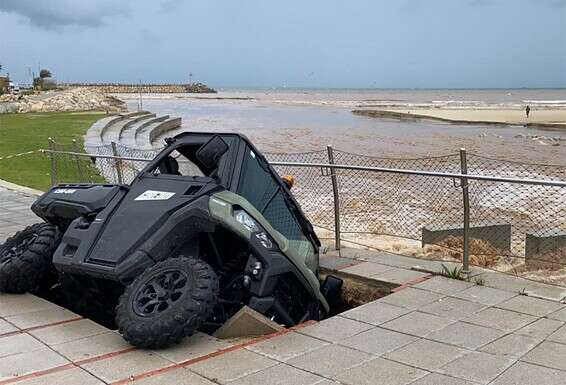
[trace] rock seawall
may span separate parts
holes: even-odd
[[[94,89],[104,93],[183,93],[216,93],[217,91],[202,83],[182,84],[121,84],[99,83],[95,83],[91,84],[67,84],[64,86],[73,88],[78,87]]]

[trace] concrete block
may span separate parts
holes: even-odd
[[[505,332],[488,328],[482,326],[474,325],[462,322],[456,322],[445,327],[428,335],[427,338],[436,341],[458,346],[473,350],[492,342],[506,334]]]
[[[80,320],[43,328],[30,331],[29,333],[48,345],[52,345],[59,344],[92,336],[108,332],[110,330],[88,319],[82,319]]]
[[[133,347],[129,344],[116,332],[108,331],[108,332],[59,344],[51,345],[51,348],[74,362],[94,357],[131,348]]]
[[[464,349],[458,348],[453,346],[428,340],[423,339],[414,342],[383,356],[385,358],[389,359],[426,370],[433,371],[437,370],[446,364],[462,356],[468,352]]]
[[[180,363],[210,354],[222,349],[229,348],[230,344],[214,337],[198,332],[188,338],[183,339],[180,343],[158,352],[159,355],[175,363]]]
[[[566,266],[566,232],[553,230],[542,230],[535,232],[527,233],[525,241],[525,262],[528,267],[550,267],[561,268]]]
[[[366,385],[384,384],[391,385],[403,385],[408,384],[421,377],[425,376],[428,372],[409,366],[380,358],[378,358],[342,372],[334,378],[345,384]]]
[[[557,320],[561,321],[566,322],[566,308],[564,308],[548,315],[547,317],[551,319]],[[1,325],[0,328],[1,330]]]
[[[31,312],[12,316],[4,317],[10,322],[20,328],[25,329],[58,322],[80,318],[81,317],[77,314],[65,309],[57,307],[53,309],[40,310],[35,312]]]
[[[446,278],[441,276],[437,276],[420,283],[412,286],[423,290],[427,290],[446,295],[452,295],[463,291],[475,285],[472,283],[460,280]]]
[[[9,316],[33,312],[50,309],[63,309],[58,306],[41,298],[28,294],[0,294],[0,316],[5,318]]]
[[[295,332],[291,332],[272,338],[266,340],[256,344],[251,345],[246,348],[249,350],[261,354],[273,359],[284,362],[292,358],[322,347],[329,344],[327,342]]]
[[[484,242],[501,252],[510,252],[511,246],[511,225],[506,223],[480,223],[470,225],[470,239],[476,239]],[[422,247],[428,244],[435,245],[442,244],[447,238],[452,237],[463,239],[463,228],[461,224],[441,226],[431,225],[422,227]]]
[[[40,350],[46,346],[28,334],[21,333],[9,336],[2,337],[0,344],[0,358],[3,357],[15,354],[35,351],[36,350]]]
[[[543,317],[551,313],[553,313],[565,307],[565,306],[559,303],[527,296],[521,295],[497,305],[498,308],[500,308],[523,313],[540,317]]]
[[[547,340],[564,344],[566,344],[566,324],[562,326],[552,334],[549,336]]]
[[[453,297],[446,297],[424,306],[418,310],[441,317],[453,320],[460,320],[468,316],[485,308],[485,305],[472,302]]]
[[[347,369],[373,359],[372,355],[348,348],[344,346],[334,344],[323,347],[310,352],[287,361],[288,364],[293,366],[325,377],[329,377],[337,374]]]
[[[373,326],[360,322],[338,316],[335,316],[322,321],[316,324],[297,330],[297,332],[327,341],[336,342],[352,336],[374,327]]]
[[[348,267],[340,270],[343,272],[358,275],[364,277],[371,277],[377,275],[386,271],[392,269],[392,267],[385,265],[378,264],[370,262],[362,262],[352,266]]]
[[[419,308],[436,301],[444,297],[444,295],[423,290],[411,288],[410,287],[397,292],[382,298],[378,301],[390,304],[412,310]]]
[[[73,368],[67,370],[59,371],[22,381],[17,382],[18,385],[76,385],[78,384],[83,385],[104,385],[106,384],[84,370],[80,368]],[[137,381],[135,384],[138,385]],[[201,384],[193,384],[197,385]]]
[[[260,336],[274,333],[283,330],[283,327],[256,311],[246,306],[244,306],[233,316],[228,320],[214,333],[214,337],[222,339],[238,337]]]
[[[16,331],[20,330],[14,326],[10,323],[9,323],[2,319],[0,319],[0,335],[13,332]]]
[[[443,372],[447,374],[467,380],[482,384],[487,384],[494,379],[513,364],[516,360],[516,358],[497,356],[481,352],[473,352],[450,363],[443,367]]]
[[[361,333],[340,341],[340,344],[346,346],[375,355],[381,355],[404,346],[418,339],[415,337],[389,330],[383,329],[378,327]]]
[[[529,363],[566,371],[566,345],[554,342],[544,341],[524,356],[521,360]]]
[[[187,367],[192,371],[221,384],[225,384],[278,364],[278,362],[244,349],[227,353],[195,364]]]
[[[146,351],[132,351],[127,353],[115,356],[111,358],[85,364],[80,366],[97,377],[108,383],[124,380],[137,375],[150,371],[166,367],[173,364],[153,353]]]
[[[320,384],[324,379],[316,375],[284,364],[280,364],[241,378],[235,381],[230,383],[230,385],[262,385],[266,384],[275,385],[309,385]]]
[[[65,365],[70,362],[49,348],[45,347],[39,350],[7,356],[0,359],[0,381],[9,379],[15,377],[19,377],[33,372],[50,369],[59,366]]]
[[[486,309],[471,315],[463,320],[473,324],[510,332],[518,329],[537,320],[536,317],[521,313],[495,308],[488,308]]]
[[[387,329],[420,337],[423,337],[456,321],[447,318],[439,317],[435,315],[415,311],[400,317],[384,324],[380,327]]]
[[[413,281],[417,279],[426,277],[430,275],[430,274],[417,271],[413,270],[398,268],[391,268],[383,272],[373,275],[372,278],[381,281],[396,284],[402,284]]]
[[[127,383],[131,385],[215,385],[215,383],[184,368],[177,369],[153,376]]]
[[[405,308],[400,307],[377,301],[374,301],[344,312],[340,314],[340,316],[375,325],[377,326],[401,316],[410,312],[410,310]]]
[[[503,356],[520,357],[522,356],[540,343],[540,340],[526,336],[515,334],[509,334],[479,349],[480,350],[491,354]]]
[[[482,304],[489,306],[492,306],[510,299],[518,295],[517,292],[507,291],[484,286],[479,286],[475,285],[463,291],[456,293],[452,294],[452,296],[462,299]]]
[[[476,385],[476,384],[462,379],[451,377],[436,373],[431,373],[410,384],[413,385]]]
[[[542,318],[514,332],[517,334],[531,337],[540,341],[546,338],[560,328],[564,323],[560,321],[551,319]]]
[[[564,385],[564,372],[561,371],[521,362],[517,362],[499,377],[489,385],[542,385]]]

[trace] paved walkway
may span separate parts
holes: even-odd
[[[436,270],[439,264],[395,255],[364,250],[344,249],[340,256],[332,253],[321,257],[321,265],[379,281],[387,281],[399,285],[390,295],[318,323],[311,323],[267,337],[243,341],[223,341],[201,334],[185,339],[179,346],[159,351],[138,350],[126,344],[117,333],[32,295],[0,295],[0,384],[145,384],[199,385],[212,384],[265,384],[306,385],[310,384],[391,385],[403,384],[424,385],[527,385],[566,384],[566,306],[558,302],[519,294],[521,286],[531,293],[559,298],[564,290],[493,273],[483,286],[433,275],[412,269],[417,265],[422,269]],[[0,188],[0,234],[6,234],[35,221],[26,210],[32,198]]]

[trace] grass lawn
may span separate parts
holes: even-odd
[[[72,145],[72,140],[76,138],[79,148],[83,151],[83,137],[89,127],[96,121],[104,116],[103,112],[65,112],[57,113],[0,114],[0,158],[6,156],[39,149],[46,149],[48,145],[48,137],[53,138],[57,144]],[[10,159],[0,159],[0,178],[10,182],[42,190],[47,190],[51,184],[50,172],[51,164],[48,157],[41,152]],[[77,174],[76,167],[69,167],[71,162],[67,160],[58,162],[59,180],[72,181],[72,173]]]

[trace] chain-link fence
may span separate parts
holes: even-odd
[[[562,166],[542,165],[511,162],[461,152],[445,156],[409,159],[377,158],[330,149],[315,152],[286,154],[265,154],[280,175],[293,175],[296,181],[292,192],[313,224],[334,234],[338,245],[341,238],[355,241],[368,234],[363,240],[371,246],[412,256],[456,261],[466,259],[472,264],[551,282],[566,283],[566,182],[566,168]],[[89,149],[89,156],[79,155],[68,146],[62,147],[51,143],[51,158],[53,182],[95,182],[104,180],[113,183],[130,183],[147,161],[155,157],[159,150],[139,150],[117,145]]]

